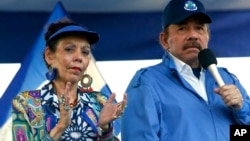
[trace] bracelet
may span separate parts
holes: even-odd
[[[97,128],[99,136],[102,136],[110,132],[112,128],[112,125],[110,124],[107,125],[109,126],[107,130],[104,131],[101,127],[98,126]]]

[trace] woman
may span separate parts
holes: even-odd
[[[13,110],[12,114],[13,122],[12,128],[13,134],[13,140],[24,141],[30,141],[47,140],[51,141],[62,140],[81,140],[92,141],[96,140],[107,141],[119,140],[113,135],[113,130],[112,121],[121,116],[126,105],[126,94],[120,103],[114,103],[115,97],[114,92],[107,100],[106,96],[98,92],[93,91],[89,88],[91,84],[91,76],[84,74],[84,73],[88,66],[90,60],[91,46],[99,41],[99,37],[96,32],[90,31],[69,19],[49,24],[48,30],[45,34],[46,46],[44,53],[44,59],[49,71],[46,76],[49,81],[50,82],[38,90],[32,90],[23,92],[17,95],[13,100]],[[89,82],[85,83],[82,79],[89,78]]]

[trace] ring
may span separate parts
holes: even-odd
[[[121,117],[121,115],[117,116],[115,114],[114,119],[117,119]]]
[[[70,107],[71,106],[64,106],[64,110],[67,111],[69,111]]]
[[[118,103],[117,104],[118,109],[119,108],[122,107],[122,103],[120,102]]]
[[[70,110],[70,106],[66,105],[66,100],[64,96],[64,94],[61,94],[59,101],[58,99],[60,105],[61,103],[65,111],[69,111]]]
[[[61,98],[59,100],[59,104],[62,104],[64,107],[66,102],[64,95],[65,94],[61,94]]]

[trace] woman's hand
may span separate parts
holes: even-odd
[[[59,101],[60,115],[60,119],[58,123],[61,127],[66,129],[71,123],[71,117],[72,109],[70,108],[69,95],[70,97],[69,90],[71,86],[71,82],[67,82],[64,90],[64,94],[63,92],[59,97],[60,97]]]
[[[109,129],[109,123],[118,118],[122,115],[127,104],[127,96],[128,95],[124,94],[123,99],[121,102],[117,103],[113,103],[113,102],[115,99],[116,94],[114,93],[112,93],[112,95],[110,97],[107,101],[100,113],[99,118],[99,127],[103,129],[104,131]]]
[[[64,93],[62,93],[58,94],[59,101],[60,115],[60,119],[55,127],[51,130],[50,135],[53,139],[54,140],[59,140],[61,136],[63,133],[71,123],[71,117],[72,109],[70,108],[69,95],[70,95],[69,92],[71,85],[70,81],[69,83],[68,81],[65,86]]]

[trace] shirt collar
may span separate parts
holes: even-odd
[[[192,73],[192,71],[191,67],[176,57],[170,53],[169,54],[170,56],[173,60],[175,65],[178,72],[180,73],[188,71],[191,71]]]
[[[193,73],[192,68],[181,60],[176,57],[169,52],[168,53],[173,60],[174,63],[176,67],[176,70],[179,72],[177,73],[184,74],[193,75]],[[201,72],[205,71],[203,70],[205,69],[201,68]]]

